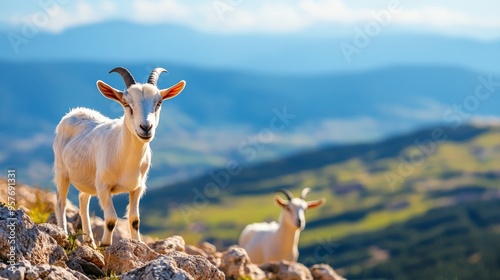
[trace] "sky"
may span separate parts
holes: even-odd
[[[184,0],[164,0],[104,1],[92,0],[88,1],[70,0],[8,1],[4,0],[0,12],[0,27],[13,29],[22,27],[28,21],[34,22],[43,30],[53,33],[59,33],[73,27],[112,20],[123,20],[145,24],[171,23],[189,27],[201,31],[211,33],[287,33],[303,31],[337,35],[343,27],[351,27],[356,24],[379,20],[382,24],[389,23],[392,30],[401,32],[412,31],[487,40],[500,39],[500,1],[496,0],[445,0],[441,1],[421,0],[289,0],[264,1],[260,0],[210,0],[206,1]]]

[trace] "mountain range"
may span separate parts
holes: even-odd
[[[121,21],[110,21],[71,28],[61,33],[46,33],[36,27],[27,24],[0,31],[0,60],[17,61],[64,61],[113,62],[119,61],[129,63],[149,61],[156,63],[165,61],[200,68],[211,68],[228,69],[261,73],[282,73],[300,75],[306,75],[346,71],[357,71],[397,65],[447,65],[472,69],[476,71],[498,74],[499,59],[497,53],[500,46],[500,41],[481,41],[464,38],[413,33],[413,34],[383,30],[374,36],[361,31],[363,26],[349,28],[345,27],[319,32],[314,27],[297,32],[278,34],[263,34],[245,33],[241,34],[207,33],[172,24],[155,24],[147,25]],[[354,53],[344,50],[346,45],[351,49],[355,49]]]
[[[152,143],[154,154],[150,184],[153,188],[195,176],[224,165],[229,160],[238,160],[247,165],[327,145],[371,141],[410,131],[423,126],[436,124],[459,125],[478,118],[485,120],[496,116],[495,93],[479,101],[472,107],[465,102],[475,97],[475,90],[486,80],[497,77],[455,67],[419,66],[397,66],[362,72],[313,75],[309,76],[268,74],[195,68],[165,62],[157,64],[169,68],[169,73],[161,76],[159,83],[160,87],[167,87],[182,79],[187,80],[187,87],[179,97],[165,103],[156,139]],[[16,167],[23,171],[18,176],[29,183],[50,185],[52,157],[51,146],[55,127],[64,114],[74,107],[90,107],[116,119],[122,114],[122,108],[117,104],[102,97],[95,87],[95,82],[101,79],[118,88],[124,87],[120,76],[107,74],[117,63],[49,62],[4,62],[0,62],[0,89],[2,96],[0,126],[0,138],[5,148],[0,151],[0,167],[5,168]],[[145,81],[150,72],[156,65],[144,63],[122,65],[129,68],[139,81]],[[291,116],[280,130],[272,131],[270,121],[284,115]]]
[[[47,33],[32,26],[3,27],[0,31],[0,91],[2,95],[0,106],[0,137],[5,148],[0,150],[0,168],[16,167],[23,170],[19,175],[26,183],[51,185],[52,142],[54,129],[60,119],[71,108],[80,106],[94,108],[111,117],[119,117],[122,112],[120,106],[101,97],[94,84],[99,78],[118,88],[124,88],[119,75],[107,75],[108,71],[117,66],[128,67],[139,81],[145,81],[153,68],[164,67],[170,71],[160,77],[160,86],[166,87],[181,79],[186,80],[188,84],[183,94],[165,104],[156,140],[152,143],[154,167],[149,180],[151,188],[200,175],[233,159],[250,165],[326,145],[379,140],[395,134],[406,133],[425,126],[445,123],[457,125],[473,120],[496,119],[495,93],[475,101],[476,89],[490,79],[489,89],[497,87],[499,59],[496,55],[500,42],[419,34],[380,33],[363,46],[359,46],[360,35],[353,29],[351,34],[337,30],[321,31],[305,30],[291,34],[283,33],[279,35],[209,33],[169,24],[155,24],[147,25],[121,21],[111,21],[70,28],[61,33]],[[294,116],[285,127],[264,139],[273,118],[286,112]],[[343,42],[359,49],[348,61],[340,47]],[[250,160],[245,160],[254,148],[259,152]]]

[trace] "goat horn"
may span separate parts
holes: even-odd
[[[130,72],[125,68],[121,67],[117,67],[113,69],[108,73],[110,73],[115,72],[121,75],[126,85],[127,89],[132,85],[137,83],[136,82],[134,78]]]
[[[287,197],[288,201],[291,201],[293,197],[294,196],[290,193],[291,192],[285,189],[281,189],[276,192],[280,192],[282,193]]]
[[[162,68],[158,67],[160,68],[155,68],[151,73],[148,80],[148,83],[153,85],[156,86],[157,84],[158,79],[161,73],[165,72],[169,72],[166,69]]]
[[[303,189],[301,193],[300,198],[305,200],[306,196],[310,191],[312,189],[308,188],[304,188],[306,189]]]

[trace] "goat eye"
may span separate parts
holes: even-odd
[[[125,104],[122,105],[126,108],[129,108],[130,109],[130,113],[133,114],[133,110],[130,106],[130,105],[125,103]]]

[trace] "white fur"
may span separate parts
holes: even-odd
[[[278,261],[282,260],[297,261],[299,253],[298,248],[300,233],[305,228],[305,212],[308,208],[311,202],[307,202],[300,198],[294,198],[281,207],[285,208],[281,212],[278,222],[264,223],[256,223],[247,225],[240,235],[239,241],[239,245],[246,250],[252,262],[256,264],[260,264],[271,261]],[[324,200],[312,202],[318,204],[310,208],[316,207],[324,203]],[[278,201],[282,200],[277,197],[274,199],[281,205]]]
[[[85,240],[95,247],[93,236],[89,220],[88,205],[91,196],[98,196],[100,204],[103,209],[106,227],[100,245],[111,245],[113,229],[116,223],[117,217],[112,201],[112,194],[129,193],[130,197],[130,202],[127,208],[127,214],[130,225],[131,238],[141,240],[138,228],[139,222],[139,201],[146,188],[146,181],[151,161],[151,151],[149,143],[153,138],[155,130],[159,120],[160,106],[163,96],[156,87],[150,84],[135,84],[131,86],[124,92],[118,91],[99,81],[97,86],[102,91],[101,86],[106,86],[117,92],[115,100],[124,105],[125,115],[118,119],[109,119],[98,112],[87,108],[75,108],[63,117],[56,129],[56,134],[53,147],[55,157],[54,168],[54,181],[57,186],[58,194],[58,200],[56,208],[56,217],[59,225],[66,231],[67,225],[65,210],[66,199],[70,182],[79,190],[80,213]],[[145,126],[151,126],[149,133],[141,128]],[[147,139],[141,138],[138,134],[151,136]]]

